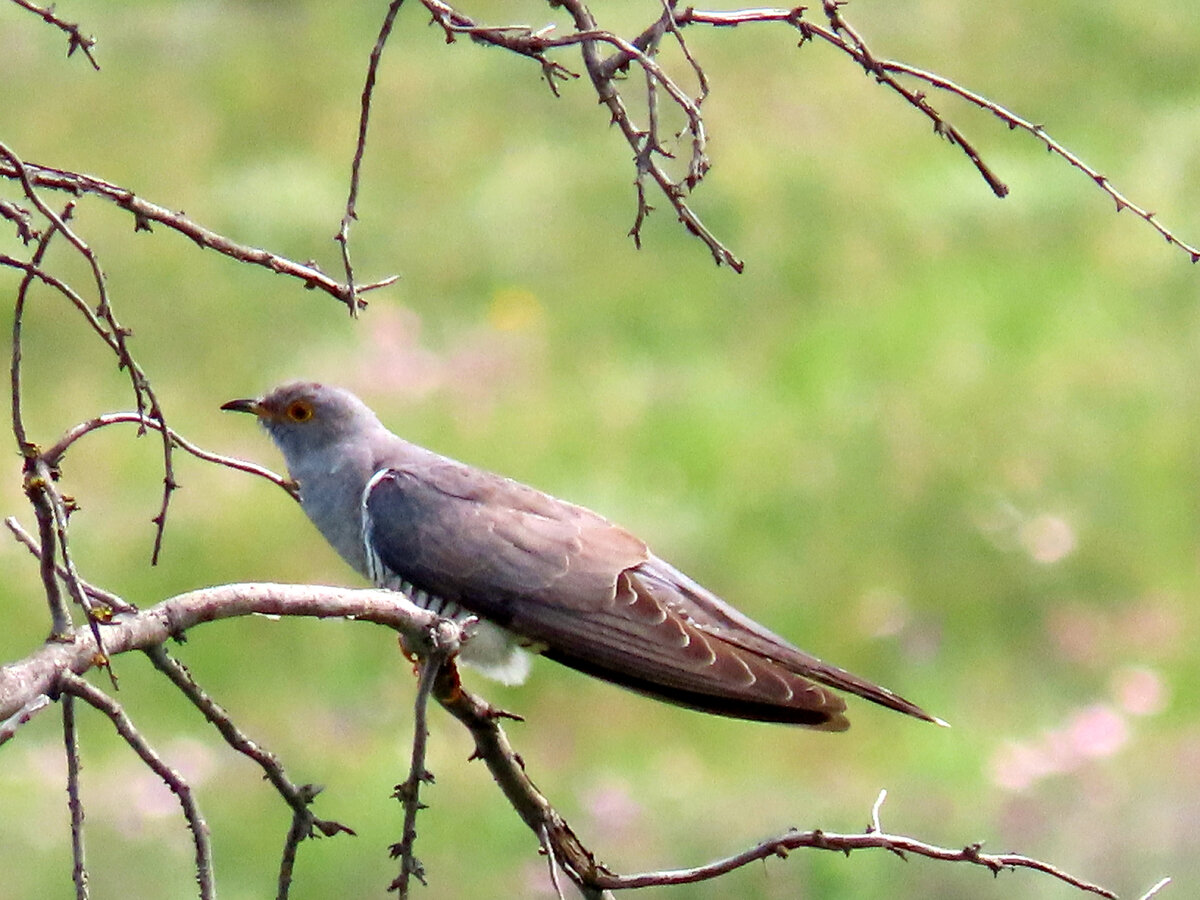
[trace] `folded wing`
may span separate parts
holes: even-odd
[[[435,456],[432,460],[392,468],[374,478],[363,501],[369,553],[404,580],[507,628],[536,646],[543,654],[576,669],[657,698],[707,712],[748,719],[793,723],[831,731],[848,728],[842,699],[814,681],[845,690],[911,715],[932,720],[924,711],[892,693],[800,651],[650,553],[644,542],[589,510],[561,501],[521,484]]]

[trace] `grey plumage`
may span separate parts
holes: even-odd
[[[299,483],[302,508],[345,561],[378,586],[404,591],[414,602],[449,616],[476,615],[488,626],[464,647],[464,660],[505,679],[520,680],[525,657],[516,647],[521,644],[576,669],[672,703],[727,716],[837,730],[848,728],[843,700],[825,686],[845,690],[917,718],[940,722],[907,700],[803,652],[744,615],[658,557],[641,540],[593,512],[514,481],[444,457],[392,435],[357,397],[343,390],[314,383],[290,383],[258,399],[229,401],[222,409],[255,413],[283,454],[292,477]]]

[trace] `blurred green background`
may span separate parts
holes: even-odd
[[[621,871],[699,864],[790,827],[860,830],[881,787],[884,827],[954,847],[975,840],[1040,857],[1135,898],[1164,874],[1178,881],[1163,897],[1195,897],[1200,877],[1200,668],[1196,652],[1200,467],[1200,272],[1033,139],[943,96],[934,97],[1013,189],[998,202],[958,151],[932,136],[928,122],[835,51],[775,26],[686,33],[714,86],[706,107],[714,167],[693,206],[748,265],[744,276],[718,268],[658,200],[639,253],[625,235],[634,213],[630,152],[582,82],[550,96],[534,63],[444,37],[415,2],[403,9],[380,76],[353,250],[361,279],[402,274],[357,322],[325,294],[205,251],[165,229],[134,235],[130,217],[95,199],[80,202],[77,228],[100,254],[118,311],[175,427],[208,448],[280,465],[263,434],[217,406],[299,375],[355,388],[404,436],[595,508],[644,536],[660,554],[805,649],[897,689],[954,724],[947,732],[855,701],[845,736],[728,721],[664,707],[540,661],[523,688],[470,683],[528,720],[508,729],[535,778],[602,860]],[[91,172],[242,241],[339,271],[333,236],[342,212],[363,75],[384,4],[164,2],[59,4],[99,40],[100,73],[63,55],[65,39],[16,5],[0,3],[0,138],[26,159]],[[946,3],[857,0],[845,12],[880,54],[941,72],[1038,122],[1191,241],[1200,238],[1200,12],[1188,0]],[[388,632],[355,623],[238,620],[197,628],[177,653],[243,727],[286,761],[293,779],[327,785],[316,809],[360,833],[302,847],[293,897],[383,896],[402,814],[388,795],[406,769],[414,680]],[[63,484],[80,502],[71,539],[83,576],[143,605],[198,586],[241,580],[359,583],[276,487],[181,457],[162,563],[148,566],[161,478],[156,441],[111,428],[72,451]],[[269,897],[289,816],[254,766],[236,754],[137,656],[119,659],[120,699],[169,762],[189,776],[212,829],[222,897]],[[431,898],[549,897],[543,862],[453,721],[433,712],[431,807],[419,822]],[[94,714],[82,714],[92,896],[193,897],[190,844],[174,799]],[[1076,897],[1045,877],[865,854],[798,853],[707,885],[660,891],[662,897]],[[0,752],[0,898],[70,896],[69,841],[57,710],[48,710]],[[34,439],[48,444],[76,420],[131,405],[127,380],[61,299],[43,291],[30,308],[25,353],[27,416]],[[0,540],[0,661],[31,653],[48,630],[33,563],[21,548]],[[566,22],[546,6],[483,1],[464,9],[486,22]],[[658,7],[617,0],[595,7],[601,23],[632,30]],[[11,450],[0,508],[32,525]],[[51,265],[83,289],[86,273],[59,243]],[[5,327],[16,278],[0,270]],[[0,251],[19,249],[5,226]]]

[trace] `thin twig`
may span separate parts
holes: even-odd
[[[105,605],[112,612],[136,612],[136,607],[114,594],[90,583],[80,578],[80,585],[89,598]],[[40,561],[43,557],[41,546],[36,539],[21,526],[14,516],[4,518],[4,524],[21,544],[27,548],[34,557]],[[55,563],[55,571],[59,579],[66,579],[68,575],[66,570],[61,564]]]
[[[537,835],[541,850],[546,858],[548,874],[553,888],[558,900],[565,900],[559,877],[557,860],[552,841],[545,826],[541,826],[538,830]]]
[[[7,718],[0,722],[0,747],[14,736],[18,729],[29,722],[37,713],[50,706],[52,702],[47,694],[38,694],[31,698],[18,710]]]
[[[142,760],[178,798],[193,838],[195,853],[196,874],[201,900],[213,900],[215,893],[211,847],[208,827],[196,804],[190,787],[180,774],[166,764],[140,733],[119,704],[105,693],[70,671],[61,671],[57,680],[60,690],[80,698],[107,716],[112,722],[118,733]]]
[[[1053,865],[1018,854],[983,854],[980,843],[972,844],[958,850],[936,846],[910,837],[871,830],[861,834],[840,834],[816,830],[806,831],[790,831],[727,858],[694,868],[662,871],[633,875],[599,875],[597,883],[615,891],[654,886],[689,884],[714,879],[754,862],[788,854],[792,850],[806,848],[832,851],[847,854],[855,850],[882,849],[902,856],[906,853],[937,860],[974,864],[987,868],[995,875],[1004,870],[1025,868],[1040,872],[1084,892],[1113,900],[1118,896],[1110,890],[1077,877]]]
[[[391,847],[391,856],[400,860],[400,872],[389,886],[389,891],[396,891],[400,900],[405,900],[409,895],[410,879],[415,877],[424,886],[426,882],[424,868],[415,854],[416,830],[416,816],[425,806],[420,799],[421,786],[434,780],[425,763],[427,753],[428,733],[427,718],[428,702],[442,670],[458,652],[462,638],[462,626],[450,620],[440,620],[435,627],[428,630],[424,644],[418,647],[420,673],[414,703],[413,737],[409,776],[404,783],[397,785],[393,796],[401,800],[404,810],[403,828],[401,841]]]
[[[71,627],[70,615],[59,589],[55,560],[55,547],[61,561],[66,583],[73,598],[83,610],[96,645],[96,663],[107,668],[112,684],[116,686],[117,678],[105,653],[98,622],[108,616],[97,612],[83,586],[69,551],[67,535],[68,507],[54,483],[51,469],[39,455],[26,459],[24,467],[24,488],[38,518],[41,553],[39,557],[44,592],[51,609],[52,623],[51,639],[55,641],[68,641]]]
[[[293,811],[292,821],[287,834],[281,856],[280,868],[277,883],[276,900],[288,900],[290,893],[296,859],[299,847],[303,840],[312,836],[311,816]]]
[[[73,866],[72,875],[77,900],[85,900],[88,896],[88,883],[83,830],[84,814],[79,781],[80,767],[78,737],[76,728],[74,695],[64,694],[61,699],[62,708],[64,745],[67,762],[67,788],[71,825]]]
[[[1128,209],[1156,230],[1169,245],[1176,246],[1185,252],[1193,263],[1200,263],[1200,248],[1184,241],[1159,221],[1155,213],[1137,204],[1114,186],[1108,178],[1050,135],[1042,126],[1020,116],[1001,105],[943,76],[903,62],[875,57],[856,30],[849,28],[839,9],[836,14],[845,38],[838,33],[839,28],[829,29],[801,18],[803,8],[763,8],[728,11],[697,10],[689,7],[675,14],[675,25],[703,24],[715,27],[734,27],[745,24],[784,23],[798,29],[806,40],[817,37],[850,56],[887,86],[894,90],[930,118],[936,131],[964,149],[999,197],[1007,194],[1007,188],[988,168],[971,145],[929,105],[922,93],[910,91],[891,78],[890,74],[906,75],[953,94],[979,108],[992,113],[1012,129],[1021,129],[1037,137],[1050,152],[1060,157],[1087,176],[1114,201],[1118,212]],[[618,53],[605,62],[612,70],[628,64],[628,60]]]
[[[686,201],[687,195],[703,178],[709,166],[705,150],[707,140],[705,126],[697,104],[651,57],[647,51],[668,27],[666,20],[650,39],[629,41],[599,27],[588,8],[579,0],[564,0],[562,5],[574,17],[575,31],[557,38],[545,30],[536,33],[526,26],[482,26],[440,0],[421,0],[450,36],[457,33],[469,34],[473,39],[538,60],[545,66],[545,53],[550,50],[579,44],[585,65],[597,94],[633,151],[637,166],[651,177],[671,205],[682,224],[706,245],[717,263],[727,265],[738,272],[744,271],[744,263],[712,233]],[[634,122],[615,80],[616,71],[631,62],[640,66],[668,93],[687,118],[686,132],[691,135],[692,149],[684,179],[678,181],[645,151],[647,132]],[[636,220],[629,233],[639,247],[641,226],[652,207],[646,201],[643,182],[640,177],[634,181],[638,199]],[[597,44],[609,44],[624,62],[616,67],[598,55]]]
[[[881,823],[880,814],[882,806],[886,799],[887,795],[886,789],[881,789],[871,809],[871,822],[867,832],[882,833],[883,829]]]
[[[161,431],[165,426],[160,422],[135,412],[116,412],[101,415],[75,425],[55,444],[43,452],[43,457],[52,465],[58,465],[66,452],[75,442],[92,431],[115,424],[130,423]],[[165,429],[171,441],[182,450],[199,459],[266,479],[284,490],[294,499],[298,499],[298,487],[295,482],[255,463],[205,450],[186,439],[170,428]]]
[[[1109,179],[1049,135],[1043,127],[1019,116],[999,104],[965,88],[942,76],[896,61],[882,60],[879,65],[885,70],[912,76],[956,95],[978,107],[994,114],[1011,128],[1024,130],[1038,138],[1050,152],[1060,157],[1087,176],[1115,202],[1117,212],[1128,209],[1151,226],[1171,245],[1177,246],[1188,254],[1193,263],[1200,262],[1200,249],[1179,239],[1174,233],[1159,222],[1155,214],[1133,202],[1113,185]]]
[[[29,170],[11,149],[0,142],[0,155],[16,173],[27,198],[51,224],[52,230],[61,233],[84,259],[90,269],[98,300],[95,316],[88,315],[89,321],[99,318],[106,323],[108,336],[107,343],[116,355],[119,369],[127,370],[138,411],[165,423],[162,410],[155,392],[139,363],[134,358],[127,343],[131,332],[119,324],[108,293],[106,279],[94,251],[67,223],[67,216],[60,216],[41,199],[31,180]],[[162,438],[164,485],[160,510],[153,520],[157,526],[151,564],[157,564],[165,532],[166,517],[171,495],[178,486],[174,478],[171,442],[164,432]]]
[[[40,16],[44,21],[57,27],[67,34],[68,42],[67,57],[72,56],[77,50],[81,50],[90,62],[95,71],[99,71],[100,67],[92,52],[97,40],[92,36],[83,34],[77,24],[69,23],[55,14],[54,6],[46,7],[41,7],[27,0],[12,0],[18,5]]]
[[[43,590],[51,616],[51,640],[65,640],[73,625],[68,607],[62,595],[57,577],[55,562],[56,535],[53,510],[47,496],[46,480],[34,477],[32,466],[25,475],[25,488],[37,520],[40,546],[48,551],[39,556],[39,566]]]
[[[11,221],[14,225],[18,239],[25,245],[30,244],[39,237],[39,233],[33,228],[31,215],[28,209],[11,202],[0,200],[0,217]]]
[[[1164,877],[1144,893],[1138,900],[1151,900],[1155,897],[1166,887],[1172,883],[1171,877]]]
[[[18,286],[14,308],[10,350],[10,419],[19,454],[28,459],[34,454],[34,448],[28,437],[24,422],[22,406],[22,370],[24,313],[28,300],[28,293],[35,276],[34,272],[43,260],[56,229],[51,224],[40,236],[29,263],[30,268],[26,270]],[[63,216],[69,216],[72,206],[69,202],[64,209]],[[0,256],[1,263],[6,257]]]
[[[293,810],[295,820],[304,824],[304,837],[312,837],[314,828],[327,837],[341,833],[354,834],[354,830],[337,822],[313,817],[310,806],[320,790],[312,785],[297,785],[290,780],[276,756],[248,737],[233,721],[229,713],[206,693],[197,683],[183,664],[169,655],[163,646],[149,647],[145,652],[155,667],[167,677],[219,732],[229,746],[251,759],[263,769],[264,776]]]
[[[360,184],[360,169],[365,154],[371,104],[380,60],[403,0],[391,0],[378,36],[371,52],[366,78],[360,101],[360,113],[355,151],[352,161],[350,184],[344,215],[334,239],[340,246],[346,280],[347,296],[345,300],[352,316],[357,316],[361,303],[355,283],[349,248],[349,233],[351,222],[357,219],[357,200]]]
[[[134,231],[151,231],[151,223],[156,222],[189,238],[202,248],[210,249],[244,263],[261,266],[273,272],[300,279],[307,288],[321,290],[348,306],[352,303],[350,288],[325,274],[313,262],[299,263],[266,250],[238,243],[193,221],[186,216],[140,198],[130,190],[89,175],[32,163],[24,163],[29,180],[33,187],[99,196],[134,215]],[[355,286],[354,293],[358,295],[390,285],[399,277],[391,276],[368,284]],[[14,166],[0,162],[0,178],[14,179],[19,177]],[[362,306],[363,302],[359,295],[358,304]]]

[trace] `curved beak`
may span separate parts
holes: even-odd
[[[248,398],[231,400],[221,405],[220,409],[224,411],[233,411],[253,414],[260,417],[264,411],[258,399],[250,399]]]

